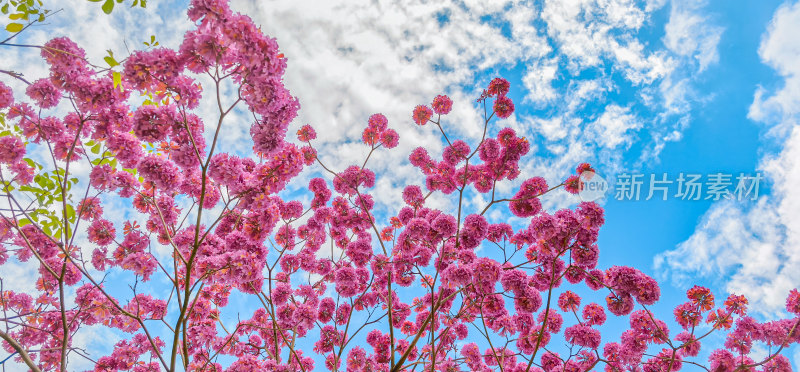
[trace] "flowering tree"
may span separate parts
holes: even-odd
[[[760,323],[746,315],[747,299],[732,294],[718,307],[710,290],[696,286],[687,291],[688,301],[675,307],[674,317],[681,329],[676,336],[648,307],[660,298],[658,283],[633,267],[598,268],[597,234],[604,221],[602,207],[589,201],[551,214],[543,211],[539,197],[560,187],[574,194],[580,189],[580,174],[593,169],[584,163],[563,183],[551,187],[542,177],[525,178],[515,195],[500,197],[496,184],[521,177],[519,165],[530,144],[511,129],[492,130],[493,118],[506,119],[514,110],[507,81],[495,78],[476,102],[484,108],[484,136],[472,145],[448,135],[441,118],[449,113],[453,102],[443,94],[413,110],[413,123],[436,126],[447,144],[439,160],[419,147],[408,158],[425,176],[425,186],[405,185],[402,197],[406,204],[391,218],[375,217],[374,173],[366,167],[371,153],[395,148],[400,138],[381,114],[371,115],[361,137],[369,152],[362,164],[338,168],[317,157],[314,129],[306,124],[296,133],[300,146],[286,141],[286,130],[300,106],[281,83],[286,63],[274,40],[263,35],[248,17],[231,12],[225,0],[192,0],[188,15],[198,27],[186,33],[179,51],[161,48],[135,52],[114,70],[91,65],[75,42],[59,37],[40,47],[51,74],[27,85],[28,102],[15,102],[10,89],[0,82],[0,185],[5,203],[0,224],[0,266],[14,260],[38,263],[36,293],[22,293],[0,288],[0,333],[4,350],[31,370],[70,370],[70,361],[81,357],[93,362],[95,370],[300,371],[314,370],[551,371],[625,370],[674,371],[690,363],[715,371],[747,370],[784,371],[792,370],[781,350],[800,341],[799,318]],[[219,152],[227,116],[240,106],[252,114],[253,155]],[[106,356],[95,358],[72,343],[75,333],[88,326],[107,327],[127,336]],[[302,169],[311,165],[327,176],[308,181],[310,204],[277,196]],[[105,199],[128,201],[137,212],[121,227],[104,218]],[[228,303],[234,291],[250,297],[260,306],[231,324],[221,319],[242,310]],[[598,328],[607,320],[607,312],[630,321],[619,339],[602,336]],[[712,351],[707,361],[697,358],[703,339],[713,332],[726,333],[725,348]],[[490,223],[485,216],[491,208],[506,208],[525,224]],[[196,115],[202,92],[213,95],[217,113],[213,121]],[[424,206],[434,192],[453,201],[454,211],[442,211]],[[606,304],[581,304],[580,286],[602,293]],[[490,203],[470,212],[463,200],[477,193],[489,195]],[[158,279],[169,284],[163,297],[137,289]],[[791,291],[786,310],[800,316],[800,292]],[[750,357],[754,341],[768,345],[768,356],[755,360]],[[109,274],[131,279],[125,289],[108,281]],[[86,183],[75,177],[75,169],[90,169]],[[233,97],[221,93],[225,83],[236,87]],[[213,84],[202,89],[197,77],[206,75]],[[563,339],[567,347],[560,351],[554,339]]]

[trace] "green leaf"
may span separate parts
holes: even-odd
[[[115,71],[112,73],[113,79],[113,84],[115,89],[119,87],[119,88],[122,92],[121,79],[121,75],[119,72]]]
[[[12,33],[16,33],[22,31],[23,27],[24,28],[22,24],[18,23],[9,23],[5,28],[8,32]]]
[[[0,8],[0,12],[1,10],[3,14],[8,14],[9,5],[7,2],[6,4],[1,7],[3,8]]]
[[[21,19],[25,17],[25,13],[17,13],[9,15],[9,19],[14,20],[16,20]]]
[[[101,6],[102,10],[107,14],[111,14],[112,10],[113,12],[114,5],[114,1],[112,0],[106,0],[104,4]]]
[[[104,61],[111,67],[114,67],[120,64],[112,57],[108,56],[106,57],[104,57]]]
[[[90,150],[93,154],[99,154],[101,149],[101,143],[98,143],[94,145]]]
[[[75,220],[75,210],[73,206],[69,204],[67,204],[65,209],[67,218],[70,222],[74,222]]]

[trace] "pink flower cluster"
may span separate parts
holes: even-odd
[[[325,165],[312,144],[318,133],[309,124],[298,128],[299,146],[286,140],[286,130],[300,107],[281,82],[287,64],[274,39],[265,36],[249,18],[231,11],[226,0],[192,0],[188,15],[197,27],[186,33],[178,51],[162,48],[133,52],[122,65],[121,84],[114,84],[115,73],[96,71],[76,44],[65,38],[53,39],[40,49],[51,73],[25,89],[29,103],[15,102],[10,89],[0,82],[0,107],[16,128],[0,140],[0,171],[6,184],[36,200],[52,199],[62,213],[51,216],[47,208],[37,208],[38,218],[7,213],[0,222],[0,266],[12,259],[35,264],[35,293],[0,292],[3,317],[4,349],[31,369],[64,370],[81,350],[74,343],[74,334],[85,327],[111,328],[127,334],[107,355],[92,359],[97,370],[307,371],[317,369],[360,371],[386,370],[483,371],[673,371],[704,362],[696,360],[709,333],[724,332],[724,347],[709,352],[709,371],[753,370],[784,371],[792,367],[780,351],[800,341],[800,291],[790,291],[785,308],[794,318],[760,322],[747,315],[747,299],[732,294],[718,307],[709,288],[695,286],[672,312],[681,332],[676,335],[648,308],[661,298],[658,283],[640,270],[622,265],[599,270],[598,232],[606,220],[602,206],[583,201],[573,209],[543,211],[541,198],[562,185],[570,193],[580,192],[581,175],[594,169],[583,162],[565,182],[552,188],[542,177],[521,177],[520,163],[531,147],[526,138],[512,129],[490,126],[493,118],[507,119],[515,112],[507,79],[494,78],[477,101],[495,100],[484,118],[485,134],[478,142],[450,137],[442,120],[454,106],[445,94],[413,109],[412,118],[417,125],[436,124],[446,144],[439,155],[418,147],[407,158],[424,176],[425,185],[403,185],[396,214],[387,214],[367,161],[378,148],[395,149],[400,139],[383,114],[370,115],[361,138],[369,147],[364,163],[337,168]],[[217,90],[226,79],[239,88],[239,96],[221,106],[215,130],[204,134],[205,123],[195,114],[203,88],[187,72],[210,75]],[[256,121],[250,128],[255,155],[218,152],[226,117],[241,99]],[[627,317],[618,341],[600,332],[610,315]],[[305,193],[297,192],[288,184],[313,163],[319,163]],[[135,208],[118,222],[107,199],[116,195]],[[26,157],[28,147],[49,152],[54,163],[43,166]],[[71,190],[75,168],[88,171],[85,190]],[[132,108],[127,99],[132,93],[148,97],[148,103]],[[41,109],[62,108],[72,110],[62,117],[44,116]],[[46,187],[53,174],[64,182],[45,191],[28,183]],[[498,184],[519,179],[519,187],[509,191]],[[584,286],[607,300],[598,305]],[[242,297],[257,308],[243,311]],[[444,198],[453,208],[435,209]],[[121,277],[128,285],[108,285]]]
[[[369,117],[368,125],[364,130],[362,134],[362,141],[374,149],[375,149],[378,144],[388,149],[396,147],[399,142],[399,134],[393,129],[388,128],[388,119],[382,114],[377,113]]]

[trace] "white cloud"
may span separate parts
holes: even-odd
[[[692,58],[696,61],[698,73],[704,71],[709,65],[718,61],[718,52],[716,47],[719,42],[723,32],[722,28],[712,25],[708,16],[702,15],[697,10],[705,6],[705,1],[686,0],[672,1],[670,21],[666,25],[665,43],[671,51],[679,55]]]
[[[800,109],[800,67],[797,63],[797,59],[800,54],[800,41],[796,36],[800,29],[797,25],[800,21],[800,5],[796,4],[791,6],[787,3],[777,10],[762,41],[759,51],[762,60],[784,78],[784,85],[771,95],[765,89],[760,87],[755,94],[754,101],[749,110],[748,117],[772,126],[770,132],[777,138],[785,138],[794,126],[798,125],[798,116]]]
[[[631,114],[630,109],[626,107],[622,107],[615,104],[611,104],[606,107],[602,115],[591,124],[591,134],[595,136],[597,142],[606,148],[610,149],[614,149],[621,145],[630,145],[631,137],[627,135],[629,131],[634,131],[644,126],[635,116]]]
[[[773,138],[781,141],[782,150],[777,154],[769,154],[761,159],[760,166],[772,187],[771,194],[761,196],[754,205],[745,205],[729,201],[716,203],[705,215],[692,236],[673,250],[664,253],[655,258],[656,266],[669,270],[668,275],[678,282],[685,282],[696,275],[715,278],[724,282],[726,290],[746,295],[750,300],[753,308],[764,314],[779,314],[789,290],[796,287],[800,280],[800,249],[800,195],[795,187],[800,183],[800,129],[796,122],[800,113],[800,80],[796,61],[800,58],[800,48],[796,36],[800,30],[800,4],[781,6],[776,12],[762,41],[759,53],[763,61],[774,68],[784,78],[784,85],[771,95],[762,87],[757,91],[748,116],[767,125],[772,134],[782,134]]]
[[[526,72],[522,80],[523,84],[528,91],[525,97],[526,101],[530,101],[534,103],[549,102],[556,98],[557,94],[552,85],[553,80],[555,79],[558,68],[556,61],[552,60],[538,60],[526,66]]]

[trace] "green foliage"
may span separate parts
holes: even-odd
[[[154,35],[152,35],[150,36],[150,40],[148,43],[147,41],[143,42],[144,45],[150,47],[154,47],[159,45],[159,43],[156,39]]]
[[[20,226],[33,223],[41,227],[43,232],[57,239],[61,238],[63,233],[67,234],[66,238],[69,239],[71,234],[69,228],[64,229],[64,216],[68,224],[75,223],[77,216],[70,191],[74,185],[78,183],[78,178],[72,177],[65,180],[66,170],[59,166],[53,171],[37,173],[32,184],[18,186],[18,191],[33,197],[36,204],[32,209],[26,212],[27,218],[20,220]],[[43,166],[30,158],[23,159],[38,172],[42,171]],[[13,191],[13,185],[2,185],[7,192]]]
[[[5,30],[10,33],[16,33],[22,31],[27,23],[43,21],[50,10],[44,9],[42,0],[0,0],[0,13],[7,17],[9,22],[5,26]]]
[[[119,3],[120,4],[126,0],[87,0],[93,2],[102,2],[101,9],[107,14],[111,14],[114,8],[115,4]],[[131,8],[139,6],[139,7],[144,8],[146,7],[146,0],[132,0]]]

